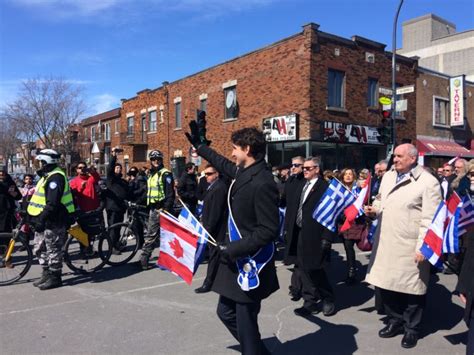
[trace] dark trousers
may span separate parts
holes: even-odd
[[[403,325],[406,333],[412,333],[417,335],[419,331],[419,327],[421,322],[426,299],[425,295],[417,295],[409,294],[387,290],[380,288],[381,297],[385,312],[388,317],[389,323],[394,324]]]
[[[294,296],[302,296],[302,284],[300,272],[301,274],[301,272],[297,265],[295,264],[293,268],[289,289],[291,294]]]
[[[348,267],[349,268],[355,268],[356,266],[356,259],[354,246],[356,242],[356,240],[346,239],[344,237],[343,241],[347,259]]]
[[[203,283],[203,284],[208,285],[212,285],[216,275],[219,264],[220,256],[217,248],[208,244],[210,249],[209,253],[208,265],[207,270],[206,277]]]
[[[126,214],[122,211],[117,211],[107,210],[107,217],[108,227],[116,223],[119,223],[124,221],[124,214]],[[118,228],[114,228],[111,232],[110,236],[112,240],[112,243],[113,247],[116,247],[120,237],[120,229]]]
[[[321,269],[307,270],[301,269],[302,293],[302,297],[304,301],[304,306],[307,307],[315,305],[320,299],[327,302],[334,302],[334,293],[331,285],[329,281],[325,270],[323,268]]]
[[[466,355],[474,355],[474,306],[473,309],[471,311],[471,316],[469,324],[468,336],[468,340],[466,350]]]
[[[258,326],[258,316],[261,306],[261,302],[257,301],[252,303],[238,303],[230,299],[220,295],[217,310],[217,315],[237,341],[240,343],[242,355],[252,355],[267,354],[269,353],[261,339]]]

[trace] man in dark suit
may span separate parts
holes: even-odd
[[[305,183],[303,171],[304,158],[301,156],[292,157],[291,174],[285,185],[284,192],[284,199],[286,206],[286,210],[284,226],[286,246],[284,256],[284,264],[288,265],[295,264],[292,272],[291,281],[289,288],[289,293],[291,297],[291,300],[296,301],[300,300],[302,296],[302,286],[301,279],[296,261],[296,247],[297,238],[291,238],[294,228],[289,222],[290,220],[294,224],[298,208],[299,196],[298,191],[301,191],[302,187]]]
[[[241,258],[254,255],[257,251],[271,243],[277,240],[279,228],[278,191],[272,175],[264,159],[266,144],[263,133],[255,128],[244,128],[232,133],[231,139],[232,147],[232,157],[235,163],[218,154],[207,146],[205,136],[205,126],[199,126],[199,116],[198,123],[190,122],[191,133],[186,135],[190,141],[197,149],[198,154],[210,162],[218,171],[234,180],[229,193],[230,209],[242,238],[219,246],[221,258],[213,285],[212,290],[220,295],[217,309],[217,313],[220,319],[239,343],[243,354],[267,354],[268,351],[261,340],[258,324],[258,316],[261,306],[261,300],[266,298],[278,289],[279,285],[273,257],[261,270],[259,276],[260,283],[258,287],[248,291],[243,291],[237,283],[238,269],[235,261]]]
[[[208,164],[203,172],[208,185],[207,191],[204,196],[203,209],[201,220],[204,227],[211,236],[213,236],[217,243],[224,243],[227,226],[228,211],[227,204],[227,195],[228,187],[220,177],[217,171],[212,165]],[[219,263],[219,251],[214,247],[210,246],[211,250],[209,258],[206,277],[201,287],[195,289],[195,293],[204,293],[210,291],[216,274]]]
[[[333,233],[317,222],[312,215],[328,186],[327,182],[320,177],[319,159],[315,158],[308,158],[304,160],[303,171],[305,184],[301,185],[296,194],[298,198],[296,202],[298,206],[296,212],[288,222],[289,228],[288,244],[294,247],[290,249],[290,254],[294,252],[296,244],[296,261],[302,281],[302,294],[304,302],[302,307],[295,309],[295,314],[302,316],[316,314],[321,311],[319,300],[321,299],[323,315],[328,316],[335,314],[334,294],[325,271],[325,262],[330,252]]]

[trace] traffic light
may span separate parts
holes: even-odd
[[[383,118],[381,122],[381,123],[377,129],[378,134],[377,138],[379,142],[385,144],[389,144],[391,140],[391,128],[389,124],[389,121],[385,118]]]

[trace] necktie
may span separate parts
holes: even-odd
[[[310,182],[308,180],[303,188],[300,198],[299,205],[297,213],[296,222],[297,226],[301,228],[302,226],[302,209],[305,197],[306,192],[309,186],[310,186]]]

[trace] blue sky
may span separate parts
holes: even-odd
[[[302,25],[311,22],[320,24],[320,30],[348,38],[358,35],[384,43],[390,50],[394,14],[400,0],[104,0],[0,0],[0,106],[15,98],[20,82],[25,79],[48,76],[62,77],[84,87],[90,115],[118,107],[122,98],[130,98],[144,88],[156,88],[164,81],[173,81],[300,32]],[[474,0],[405,0],[400,14],[397,47],[401,47],[401,22],[432,12],[456,24],[458,32],[474,28]]]

